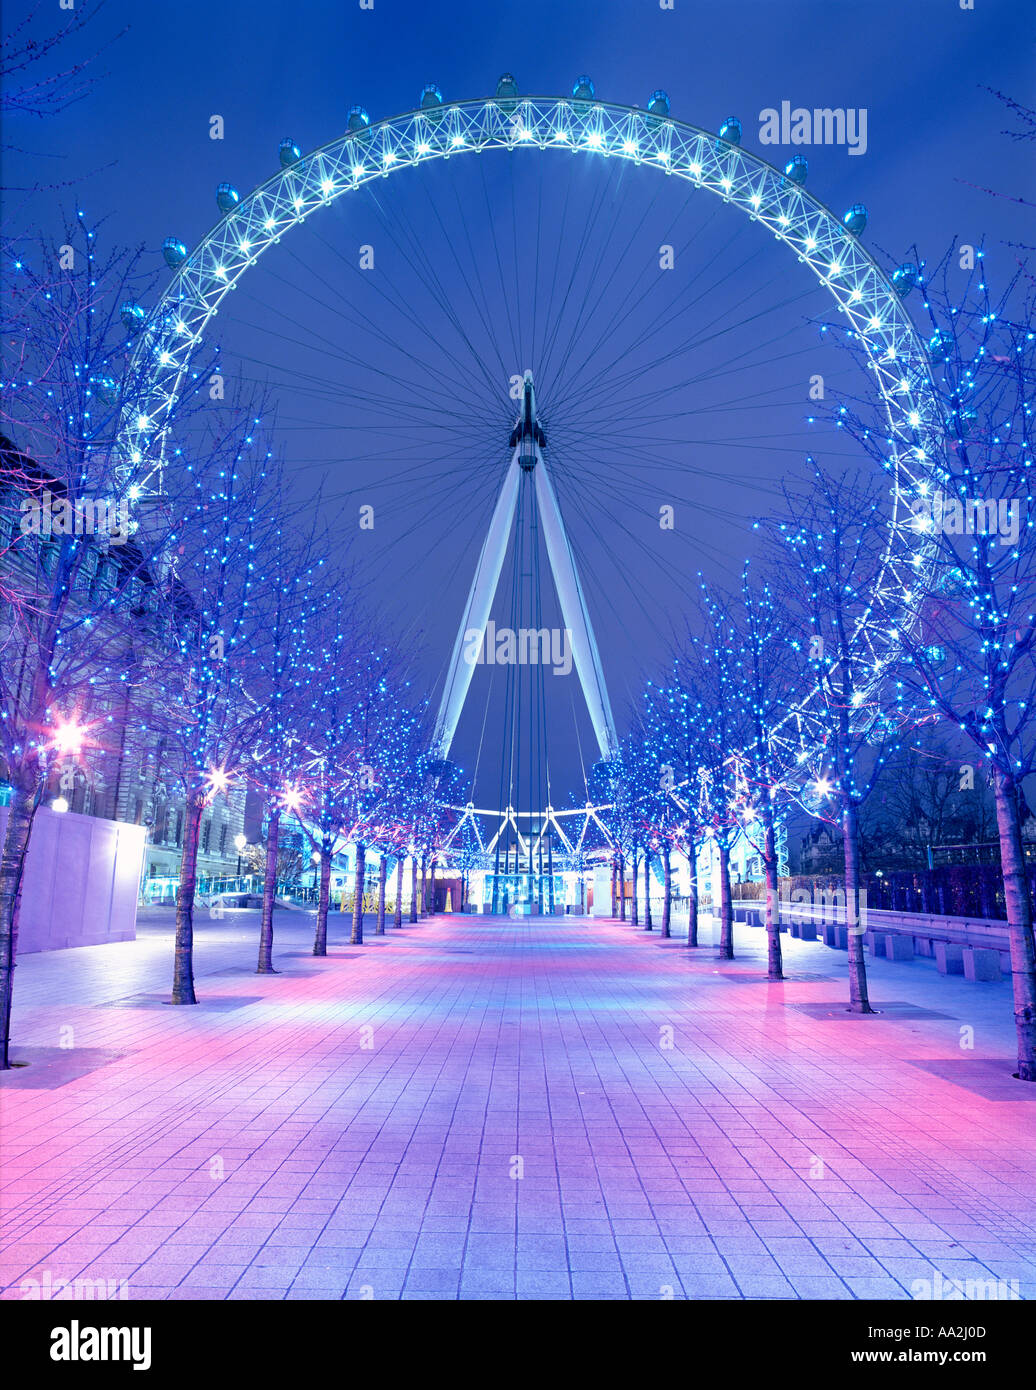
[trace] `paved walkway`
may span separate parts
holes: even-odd
[[[767,984],[763,933],[742,926],[732,964],[615,922],[438,917],[351,949],[335,917],[329,958],[310,957],[311,917],[278,913],[275,977],[255,975],[256,913],[201,924],[197,953],[200,1006],[178,1010],[162,1002],[171,970],[171,914],[153,909],[136,942],[24,957],[16,976],[16,1053],[31,1063],[0,1078],[3,1125],[1,1282],[9,1299],[65,1287],[58,1281],[126,1281],[129,1298],[909,1298],[930,1285],[946,1299],[953,1280],[999,1281],[1022,1297],[1036,1297],[1036,1088],[1013,1081],[1010,986],[939,977],[930,962],[871,962],[872,995],[884,1014],[864,1020],[845,1013],[845,953],[786,938],[787,984]]]

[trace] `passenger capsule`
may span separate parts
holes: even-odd
[[[740,145],[743,133],[742,122],[737,118],[727,118],[720,127],[718,133],[720,140],[730,145]]]
[[[849,232],[856,236],[860,236],[867,226],[867,209],[861,202],[851,206],[843,216],[843,223]]]
[[[515,77],[509,73],[505,73],[500,78],[496,87],[496,99],[513,101],[519,97],[519,89]]]
[[[928,352],[933,362],[940,363],[944,362],[950,357],[953,347],[953,338],[951,334],[943,330],[937,330],[930,339],[928,345]]]
[[[108,375],[94,380],[93,384],[95,392],[106,405],[113,405],[118,397],[118,383]]]
[[[904,263],[897,268],[892,277],[892,285],[900,297],[905,297],[918,283],[920,275],[919,268],[913,263]]]
[[[671,108],[670,100],[666,92],[662,89],[657,89],[651,96],[646,107],[650,114],[664,119],[669,116]]]
[[[427,84],[422,90],[420,101],[420,107],[423,114],[430,123],[437,124],[442,118],[443,95],[441,89],[436,84]]]
[[[144,310],[136,301],[127,301],[120,306],[120,318],[125,328],[130,334],[135,335],[143,329],[146,321],[146,315]]]
[[[301,158],[301,150],[297,143],[290,138],[285,138],[280,142],[278,154],[282,168],[287,168],[297,163]]]
[[[167,264],[172,269],[178,268],[187,258],[187,249],[184,243],[173,237],[167,237],[162,244],[162,253]]]
[[[784,169],[784,175],[790,181],[800,186],[805,184],[808,173],[808,161],[802,154],[794,156],[786,165]]]
[[[347,125],[348,132],[354,134],[361,134],[367,131],[370,125],[370,117],[366,109],[359,105],[355,105],[349,110]]]
[[[240,196],[237,190],[230,183],[224,182],[219,184],[217,191],[217,203],[220,211],[226,214],[232,211],[240,201]]]
[[[595,88],[592,79],[586,75],[580,75],[573,86],[573,98],[578,101],[592,102],[595,98]]]

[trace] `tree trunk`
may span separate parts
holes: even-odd
[[[174,969],[171,1003],[175,1005],[193,1005],[197,1003],[194,987],[193,966],[193,922],[197,869],[197,858],[201,816],[204,808],[204,794],[200,791],[191,791],[187,796],[183,848],[181,853],[180,880],[176,898],[176,913]]]
[[[315,935],[313,950],[314,956],[327,956],[327,926],[330,895],[330,885],[332,862],[332,855],[327,852],[321,852],[320,872]]]
[[[664,895],[661,929],[661,935],[663,939],[670,939],[672,883],[671,848],[668,841],[664,841],[662,848]]]
[[[632,855],[632,870],[631,874],[632,886],[631,911],[631,923],[634,927],[639,925],[639,908],[638,904],[639,886],[639,857],[635,850]]]
[[[280,813],[278,809],[271,807],[268,819],[266,841],[266,857],[263,898],[261,914],[259,953],[256,973],[278,973],[272,965],[273,915],[276,890]]]
[[[43,791],[37,770],[34,787],[16,781],[13,790],[0,867],[0,1027],[2,1031],[2,1062],[0,1070],[9,1069],[10,1026],[13,995],[13,974],[16,964],[18,924],[25,859],[33,822]]]
[[[766,888],[766,928],[768,948],[768,977],[773,980],[783,980],[782,947],[780,937],[779,881],[774,828],[771,818],[767,818],[764,828],[764,864]]]
[[[842,815],[844,852],[845,914],[849,961],[850,1007],[853,1012],[865,1014],[874,1012],[869,1005],[865,958],[863,950],[863,926],[861,922],[858,812],[852,802],[846,802]]]
[[[411,894],[409,912],[409,922],[416,923],[418,919],[417,904],[417,892],[418,888],[417,877],[417,862],[416,857],[411,856]]]
[[[1036,953],[1034,949],[1033,913],[1021,836],[1017,787],[994,768],[994,791],[1010,949],[1015,1020],[1017,1032],[1019,1079],[1036,1082]]]
[[[729,847],[724,840],[719,846],[720,939],[719,948],[719,956],[723,959],[734,959],[732,928],[733,924],[732,901],[729,866]]]
[[[431,866],[430,879],[430,905],[429,910],[431,915],[435,915],[437,910],[437,902],[436,898],[437,890],[437,861],[433,859]]]
[[[387,858],[383,852],[380,857],[379,878],[379,892],[377,918],[377,923],[375,931],[375,935],[385,935],[386,897],[387,869]]]
[[[698,896],[697,873],[697,858],[696,847],[692,839],[688,848],[689,870],[688,934],[687,947],[698,947]]]
[[[427,916],[427,854],[422,854],[421,862],[420,883],[420,892],[419,913],[421,917]]]
[[[365,846],[363,842],[358,842],[356,846],[356,857],[354,883],[354,900],[352,930],[350,944],[363,944],[363,893],[365,878]]]
[[[393,921],[393,929],[402,929],[402,890],[404,866],[404,861],[401,854],[397,859],[396,868],[395,899]]]
[[[611,865],[611,917],[614,918],[617,914],[617,889],[616,885],[617,875],[617,864],[615,855],[613,853]]]
[[[644,931],[652,931],[653,927],[650,902],[651,870],[650,872],[651,856],[649,851],[645,849],[644,858]]]

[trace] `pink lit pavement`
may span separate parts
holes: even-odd
[[[740,926],[734,963],[613,921],[437,917],[349,948],[341,918],[332,918],[330,956],[310,956],[311,916],[278,913],[275,977],[255,975],[257,913],[200,921],[197,946],[198,1008],[165,1005],[172,963],[170,912],[144,913],[137,941],[24,957],[16,974],[16,1055],[31,1064],[3,1076],[2,1297],[20,1299],[82,1280],[126,1281],[129,1299],[490,1298],[870,1298],[951,1297],[951,1280],[1002,1281],[1008,1296],[1036,1297],[1036,1089],[1013,1080],[1010,986],[939,977],[931,962],[870,962],[876,1019],[847,1016],[844,952],[785,938],[788,983],[767,984],[763,933]]]

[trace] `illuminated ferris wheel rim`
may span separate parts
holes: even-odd
[[[941,421],[927,352],[895,286],[850,228],[798,181],[805,166],[792,161],[784,172],[740,146],[740,126],[728,121],[722,129],[728,138],[670,117],[666,95],[656,92],[648,110],[596,100],[591,85],[571,97],[510,95],[446,103],[439,97],[429,105],[372,124],[362,108],[353,108],[347,132],[305,156],[291,141],[281,142],[282,169],[243,199],[228,183],[220,185],[218,199],[224,215],[192,251],[170,237],[164,245],[168,261],[179,268],[150,314],[135,305],[124,306],[124,318],[138,336],[127,379],[140,384],[123,408],[115,449],[136,495],[161,486],[167,428],[191,360],[222,300],[260,256],[312,213],[370,182],[430,161],[492,149],[547,149],[625,160],[686,181],[736,207],[783,242],[826,288],[863,346],[885,409],[888,427],[891,516],[879,595],[912,620],[916,595],[932,554],[932,540],[902,520],[904,506],[937,483]]]

